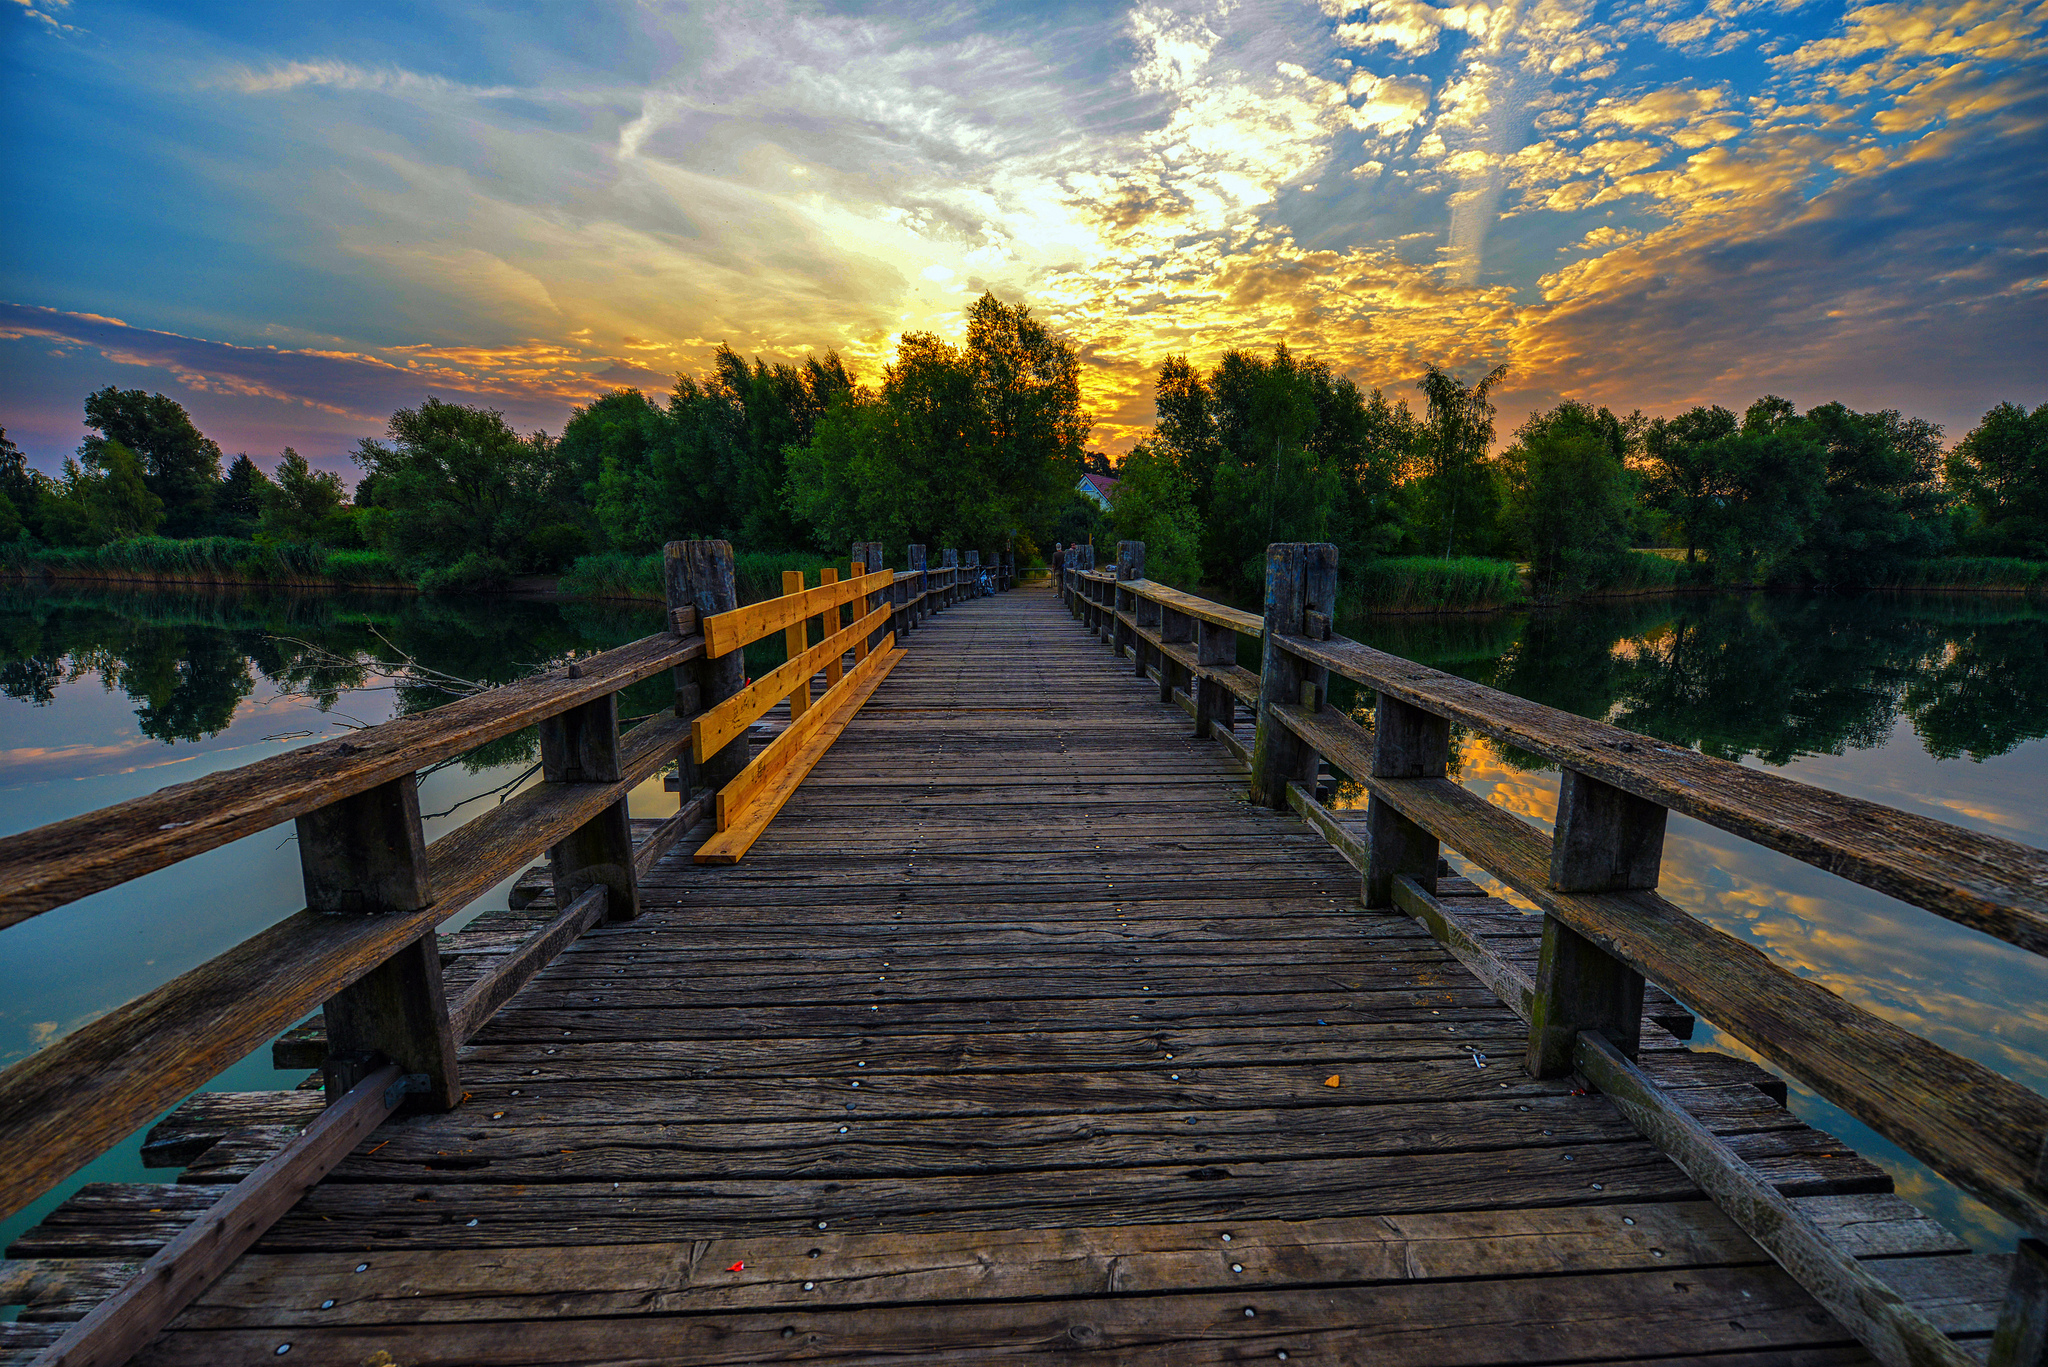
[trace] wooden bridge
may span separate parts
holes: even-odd
[[[1110,572],[1069,551],[1052,588],[1015,589],[1014,566],[945,565],[879,573],[880,547],[855,547],[851,575],[741,608],[720,542],[670,547],[670,632],[446,707],[0,842],[0,927],[295,817],[309,908],[0,1074],[0,1211],[14,1211],[158,1115],[144,1153],[184,1172],[175,1185],[87,1185],[7,1251],[0,1361],[339,1364],[960,1361],[1042,1353],[1116,1362],[1586,1363],[2041,1363],[2048,1322],[2048,1102],[1840,999],[1656,897],[1665,810],[1678,810],[2038,952],[2048,950],[2048,855],[1557,713],[1335,637],[1332,548],[1271,547],[1264,615],[1245,614],[1147,581],[1136,542]],[[1746,1061],[1685,1048],[1696,1010],[2026,1228],[2014,1254],[1977,1255],[1898,1197],[1885,1172],[1789,1114],[1779,1078]],[[539,722],[548,781],[426,847],[411,777],[422,766]],[[1555,839],[1472,797],[1444,775],[1451,723],[1548,757],[1564,772]],[[224,1067],[270,1041],[279,1065],[321,1069],[310,1090],[189,1095]],[[677,711],[618,735],[616,691],[674,668]],[[681,758],[677,815],[630,823],[624,794]],[[434,927],[546,851],[504,910],[441,938]],[[1542,908],[1530,917],[1447,872],[1441,843]],[[738,646],[779,631],[793,663],[750,685]],[[1329,703],[1333,675],[1377,697],[1370,729]],[[1337,774],[1370,790],[1363,813],[1329,805]]]

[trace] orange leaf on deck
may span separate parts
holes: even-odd
[[[1323,1082],[1325,1086],[1334,1088],[1341,1086],[1341,1079],[1340,1075],[1332,1075]]]

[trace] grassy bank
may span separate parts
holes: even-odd
[[[654,554],[635,556],[617,552],[580,557],[560,579],[560,592],[591,597],[649,599],[660,603],[664,598],[660,555]],[[782,594],[782,574],[791,569],[805,572],[807,586],[817,584],[817,571],[822,565],[836,564],[844,576],[847,561],[830,561],[820,552],[743,552],[735,552],[734,562],[737,591],[742,605]]]
[[[290,544],[275,545],[222,537],[181,540],[141,536],[96,547],[28,548],[18,545],[0,548],[0,577],[16,583],[44,580],[161,585],[262,585],[410,590],[414,587],[383,552]]]
[[[2048,562],[1982,557],[1956,557],[1912,562],[1906,570],[1878,587],[1930,592],[2009,593],[2048,595]]]
[[[1392,557],[1372,561],[1346,576],[1350,598],[1343,606],[1344,615],[1384,613],[1488,611],[1527,603],[1529,593],[1512,561],[1477,558]]]

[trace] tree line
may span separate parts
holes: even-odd
[[[87,548],[138,537],[208,538],[382,554],[403,574],[444,587],[486,587],[518,574],[558,572],[590,553],[648,554],[669,539],[718,536],[751,550],[840,549],[855,538],[1015,550],[1027,563],[1055,541],[1144,539],[1153,577],[1229,591],[1255,591],[1264,545],[1277,540],[1336,541],[1345,566],[1402,556],[1522,559],[1538,592],[1560,594],[1616,582],[1647,547],[1684,548],[1680,577],[1701,582],[1845,585],[1889,582],[1901,565],[1953,554],[2048,559],[2048,406],[1998,405],[1950,451],[1939,426],[1889,410],[1861,414],[1835,402],[1804,411],[1772,395],[1737,413],[1709,405],[1661,419],[1568,401],[1530,417],[1495,452],[1498,369],[1469,381],[1432,365],[1416,384],[1418,402],[1361,388],[1317,357],[1229,350],[1207,371],[1170,356],[1156,374],[1156,425],[1118,465],[1087,449],[1077,350],[1022,307],[985,295],[969,309],[963,344],[907,333],[875,384],[863,383],[834,352],[796,364],[751,361],[722,346],[704,376],[680,376],[663,400],[625,388],[575,409],[560,436],[515,431],[496,410],[433,399],[393,414],[383,435],[358,443],[354,488],[287,449],[271,475],[243,453],[230,462],[172,398],[108,386],[85,399],[86,438],[57,478],[34,472],[0,429],[0,545]],[[1075,490],[1089,471],[1118,478],[1106,515]]]
[[[1741,413],[1705,405],[1665,419],[1569,401],[1529,416],[1497,453],[1494,391],[1507,374],[1504,366],[1470,382],[1431,366],[1417,383],[1421,411],[1376,389],[1367,394],[1319,360],[1298,358],[1282,345],[1268,357],[1232,350],[1206,373],[1173,356],[1158,371],[1156,428],[1125,457],[1109,522],[1116,536],[1146,541],[1148,573],[1190,583],[1255,587],[1265,544],[1279,540],[1335,541],[1342,565],[1386,556],[1483,557],[1525,560],[1537,591],[1554,594],[1599,587],[1627,575],[1638,548],[1683,547],[1685,580],[1738,584],[1769,582],[1824,587],[1895,583],[1905,565],[1954,554],[2048,560],[2048,408],[2002,403],[1947,453],[1940,426],[1890,410],[1861,413],[1835,402],[1800,412],[1789,400],[1766,395]]]

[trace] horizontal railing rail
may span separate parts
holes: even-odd
[[[66,1334],[46,1360],[65,1364],[125,1360],[393,1109],[450,1110],[463,1100],[457,1052],[529,978],[595,924],[639,915],[639,879],[682,834],[714,814],[726,827],[732,806],[821,744],[821,735],[872,690],[917,622],[979,589],[978,553],[928,570],[923,546],[910,547],[910,572],[886,571],[878,543],[857,543],[850,575],[768,601],[739,605],[729,544],[679,541],[663,548],[668,631],[437,707],[0,840],[0,930],[290,820],[295,822],[308,906],[0,1072],[0,1215],[12,1214],[316,1009],[322,1013],[327,1116],[234,1189],[214,1214],[151,1261],[139,1279]],[[561,912],[452,1003],[444,995],[437,927],[545,853]],[[543,779],[434,841],[424,840],[417,772],[534,725],[540,729]],[[626,800],[633,789],[673,764],[678,768],[679,809],[636,849]],[[823,639],[751,687],[745,683],[743,647],[780,629],[794,641],[812,616],[829,623]],[[674,708],[620,733],[618,693],[673,670]],[[757,758],[749,728],[781,695],[792,698],[792,725]],[[825,705],[803,712],[815,665],[829,674]],[[993,588],[1011,582],[991,555]]]
[[[1257,714],[1252,744],[1215,732],[1246,764],[1252,800],[1296,811],[1362,868],[1364,903],[1413,915],[1529,1023],[1527,1070],[1537,1078],[1576,1071],[1603,1089],[1885,1362],[1963,1361],[1956,1348],[1846,1256],[1820,1252],[1827,1242],[1722,1144],[1706,1137],[1634,1067],[1646,979],[1656,981],[1710,1021],[2025,1229],[2000,1342],[2019,1342],[2048,1316],[2043,1239],[2048,1237],[2048,1101],[2022,1085],[1850,1003],[1656,894],[1667,810],[1683,814],[2036,953],[2048,953],[2048,852],[1742,766],[1522,699],[1335,635],[1336,549],[1287,543],[1268,548],[1265,614],[1256,616],[1144,579],[1142,543],[1122,542],[1115,570],[1095,570],[1089,546],[1055,554],[1055,582],[1074,616],[1196,715],[1198,736],[1240,699]],[[1435,896],[1439,850],[1448,846],[1536,905],[1545,919],[1536,977],[1497,956]],[[1451,724],[1552,761],[1562,772],[1554,835],[1467,791],[1447,774]],[[1369,795],[1364,839],[1322,806],[1316,783],[1324,765],[1358,782]],[[1375,722],[1368,728],[1329,704],[1332,674],[1372,694]],[[1236,666],[1235,637],[1260,639],[1261,669]],[[1227,701],[1207,710],[1200,698],[1213,689]]]

